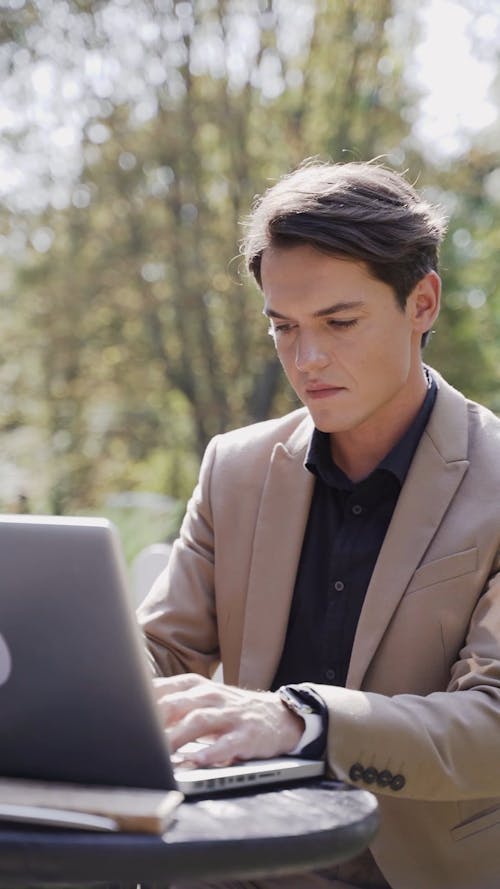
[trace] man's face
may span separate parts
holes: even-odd
[[[269,317],[278,355],[292,387],[309,410],[317,428],[328,433],[352,432],[357,430],[376,433],[377,425],[396,420],[399,407],[422,397],[423,380],[420,356],[421,334],[430,324],[422,314],[430,316],[430,309],[422,309],[419,286],[411,293],[404,311],[398,304],[390,286],[372,277],[364,263],[346,260],[322,253],[307,245],[288,248],[269,248],[263,253],[261,271],[265,300],[264,313]]]

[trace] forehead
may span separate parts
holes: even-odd
[[[373,279],[373,276],[367,264],[363,261],[340,254],[334,254],[322,251],[309,243],[286,246],[272,246],[265,249],[262,254],[261,263],[261,274],[264,285],[264,279],[269,280],[295,273],[301,268],[304,274],[314,274],[315,276],[332,278],[342,272]]]
[[[291,302],[307,303],[312,305],[325,299],[344,301],[350,299],[362,300],[374,295],[381,289],[391,289],[374,277],[364,262],[322,252],[310,245],[306,244],[287,247],[271,247],[266,249],[262,256],[261,271],[262,289],[264,293],[266,309],[276,303]]]

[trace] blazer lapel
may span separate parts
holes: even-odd
[[[466,458],[468,442],[467,407],[465,399],[436,375],[439,385],[437,400],[427,428],[424,432],[412,462],[368,587],[357,628],[346,685],[351,688],[360,688],[365,674],[409,582],[430,544],[469,465]]]
[[[296,575],[313,489],[314,477],[302,466],[313,427],[307,418],[286,444],[277,444],[273,452],[263,492],[256,528],[249,576],[240,667],[239,684],[244,687],[268,688],[276,672],[285,638]]]

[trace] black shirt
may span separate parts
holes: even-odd
[[[273,689],[287,683],[314,682],[322,684],[345,685],[355,633],[366,591],[410,464],[433,407],[437,390],[436,382],[428,375],[428,391],[420,411],[404,435],[370,475],[354,484],[333,461],[331,456],[329,434],[314,430],[304,467],[316,476],[316,480],[297,573],[285,644],[280,663],[272,685]]]

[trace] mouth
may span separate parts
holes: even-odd
[[[346,389],[343,387],[339,387],[322,384],[312,384],[307,386],[305,391],[308,398],[315,400],[335,396]]]

